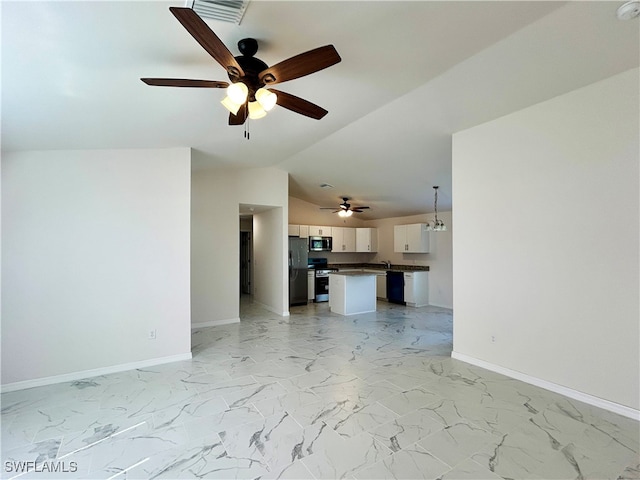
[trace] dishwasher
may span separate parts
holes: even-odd
[[[386,289],[387,297],[388,302],[400,304],[405,305],[404,296],[404,275],[402,271],[387,271],[386,275],[387,281],[387,285]]]

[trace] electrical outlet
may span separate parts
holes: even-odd
[[[154,329],[150,330],[149,329],[148,335],[148,339],[153,340],[155,340],[157,335],[157,331]]]
[[[496,342],[496,337],[492,335],[491,338],[491,342],[494,343]]]

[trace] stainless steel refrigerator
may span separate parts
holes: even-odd
[[[308,274],[308,244],[306,238],[289,237],[289,306],[307,304],[308,294],[307,288]]]

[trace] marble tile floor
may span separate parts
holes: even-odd
[[[452,347],[452,311],[433,307],[411,308],[380,302],[376,313],[344,317],[331,314],[326,303],[291,308],[291,317],[281,318],[243,299],[240,324],[200,329],[193,333],[193,360],[2,394],[2,478],[150,479],[214,478],[227,479],[640,479],[640,425],[632,420],[449,358]],[[22,473],[26,462],[31,462],[28,473]]]

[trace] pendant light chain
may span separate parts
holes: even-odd
[[[438,219],[437,203],[438,197],[438,186],[433,186],[434,192],[434,206],[435,216],[434,220],[429,222],[429,230],[438,231],[446,231],[447,228],[444,222]]]
[[[436,186],[434,187],[435,193],[434,206],[435,214],[435,218],[436,226],[438,223],[437,209],[438,191],[438,186]]]

